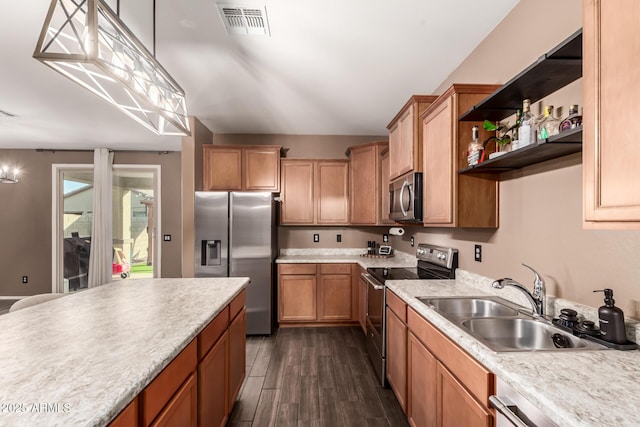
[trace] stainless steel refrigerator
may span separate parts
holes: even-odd
[[[272,193],[234,192],[195,192],[195,277],[249,277],[251,281],[247,289],[247,335],[270,335],[275,326],[275,293],[274,264],[277,253],[276,205]]]

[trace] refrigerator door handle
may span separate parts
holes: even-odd
[[[206,266],[217,266],[221,265],[221,240],[201,240],[201,265]]]

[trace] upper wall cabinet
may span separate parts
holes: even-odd
[[[381,151],[388,147],[388,142],[380,141],[349,147],[347,154],[349,158],[350,170],[350,224],[355,225],[382,225],[384,218],[382,200],[384,184],[388,193],[388,178],[384,179],[382,173]],[[388,221],[388,211],[386,217]]]
[[[412,171],[420,171],[421,166],[420,162],[421,156],[420,152],[421,128],[419,117],[422,112],[437,98],[437,96],[427,95],[413,95],[389,124],[387,127],[389,131],[389,179],[394,179]]]
[[[640,229],[640,191],[638,191],[640,146],[631,128],[637,114],[640,95],[640,67],[636,64],[640,54],[640,45],[638,41],[638,17],[640,13],[640,2],[633,0],[622,0],[614,2],[599,0],[585,0],[583,4],[584,22],[584,48],[583,121],[584,133],[583,166],[584,212],[585,228],[602,228]]]
[[[208,191],[265,191],[278,192],[280,180],[280,146],[241,146],[217,145],[205,144],[203,148],[203,190]]]
[[[281,225],[349,225],[349,162],[344,160],[281,159],[281,197],[282,201],[281,214]]]
[[[582,30],[579,30],[528,67],[479,103],[460,115],[460,121],[499,121],[515,114],[517,109],[522,108],[522,100],[527,98],[535,102],[582,77]],[[459,173],[470,174],[507,171],[570,154],[582,151],[582,129],[578,128],[551,137],[513,151],[470,167],[464,163]]]
[[[471,130],[472,126],[479,123],[462,122],[457,119],[459,115],[497,89],[496,85],[476,85],[454,84],[421,114],[422,133],[423,209],[423,222],[425,226],[498,228],[498,183],[493,179],[478,175],[474,176],[458,175],[456,170],[466,163],[466,146],[472,137]],[[487,138],[482,130],[481,138]]]

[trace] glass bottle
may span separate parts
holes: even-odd
[[[530,109],[530,99],[524,99],[523,102],[523,109],[522,113],[520,126],[518,129],[518,142],[519,140],[518,148],[522,148],[535,142],[535,117],[531,114]]]
[[[551,105],[544,107],[544,119],[540,123],[538,127],[538,139],[543,140],[548,138],[559,133],[559,121],[554,117],[553,112],[554,107]]]
[[[568,117],[563,120],[562,121],[559,126],[559,132],[562,132],[582,126],[582,115],[579,114],[578,110],[578,106],[579,105],[575,104],[570,106],[569,113]]]
[[[514,125],[512,129],[512,142],[510,143],[511,147],[511,150],[515,150],[519,148],[519,128],[521,123],[522,115],[521,109],[517,109],[516,114],[516,120]]]
[[[479,141],[479,133],[478,126],[472,126],[472,139],[468,146],[467,157],[467,161],[469,166],[477,165],[480,161],[483,149],[482,145]]]

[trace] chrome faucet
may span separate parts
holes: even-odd
[[[522,265],[530,269],[535,275],[533,292],[531,293],[521,284],[509,278],[505,278],[497,280],[492,283],[493,288],[502,289],[506,286],[511,286],[523,292],[531,304],[533,315],[537,317],[542,317],[545,315],[546,293],[545,282],[533,268],[523,263]]]

